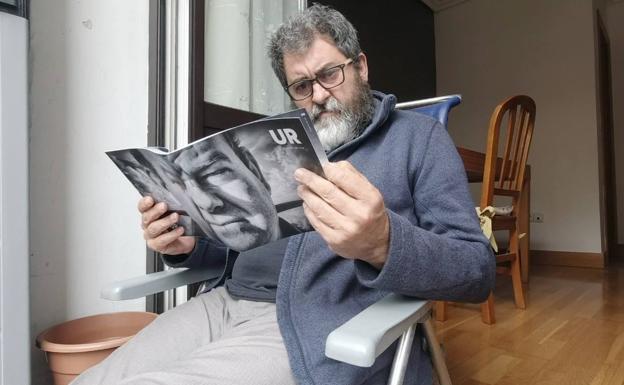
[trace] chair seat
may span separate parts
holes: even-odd
[[[492,231],[503,230],[508,230],[516,228],[517,218],[515,215],[497,215],[492,218]]]

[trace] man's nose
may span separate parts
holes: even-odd
[[[330,96],[331,95],[329,91],[322,87],[318,82],[313,82],[313,87],[312,102],[315,104],[320,105],[324,105],[327,100]]]

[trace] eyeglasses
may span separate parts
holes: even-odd
[[[345,66],[353,63],[353,59],[349,59],[343,63],[326,69],[318,73],[314,79],[306,79],[300,80],[289,85],[285,88],[291,99],[297,101],[305,99],[309,97],[313,94],[313,83],[316,82],[322,87],[327,90],[341,85],[345,81],[344,70]]]

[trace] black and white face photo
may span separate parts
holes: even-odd
[[[200,142],[180,153],[175,160],[175,164],[183,171],[183,179],[187,193],[191,196],[199,216],[198,223],[206,233],[212,234],[225,245],[235,250],[244,251],[280,238],[278,216],[268,187],[263,180],[260,170],[249,154],[243,154],[235,141],[227,140],[225,134],[213,138],[209,141]]]

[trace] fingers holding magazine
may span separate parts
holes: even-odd
[[[379,269],[382,268],[387,258],[389,245],[389,220],[382,196],[378,189],[363,175],[347,161],[343,161],[335,163],[325,163],[324,168],[326,179],[303,168],[296,171],[295,177],[300,184],[298,191],[304,202],[304,210],[308,219],[333,251],[345,258],[362,260]]]
[[[196,241],[195,237],[189,236],[184,236],[184,227],[179,224],[180,215],[175,212],[166,215],[168,208],[165,202],[156,203],[152,197],[148,196],[140,199],[138,205],[138,209],[141,214],[142,220],[142,226],[144,233],[144,238],[151,249],[161,253],[171,255],[188,254],[193,250]]]

